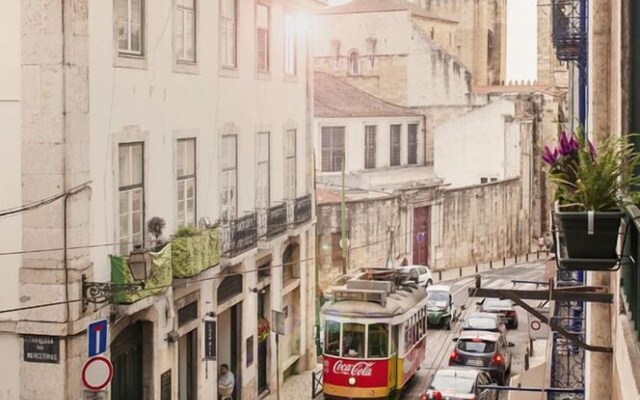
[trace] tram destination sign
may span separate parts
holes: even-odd
[[[38,335],[23,335],[24,347],[24,361],[28,362],[43,363],[51,363],[58,364],[60,361],[60,354],[59,339],[58,337]]]
[[[354,290],[352,289],[342,290],[334,290],[332,294],[335,301],[359,301],[374,302],[386,307],[386,292],[377,290]]]

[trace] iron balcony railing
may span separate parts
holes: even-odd
[[[293,221],[295,225],[301,224],[311,220],[312,212],[312,201],[311,194],[310,194],[294,199]]]
[[[626,307],[627,315],[631,321],[636,340],[640,339],[637,334],[640,332],[640,244],[640,208],[635,205],[628,205],[626,209],[628,216],[627,224],[630,224],[628,233],[629,237],[625,241],[625,248],[623,254],[628,255],[622,258],[622,276],[621,283],[623,295],[626,302]]]
[[[226,257],[233,257],[249,250],[257,246],[257,213],[252,213],[240,218],[226,222],[222,228],[222,254]]]
[[[586,0],[552,0],[552,38],[557,57],[561,61],[577,61],[582,63],[586,61],[587,47],[587,7]]]
[[[266,235],[269,239],[281,234],[286,231],[287,221],[287,207],[286,203],[281,203],[281,204],[271,207],[267,211],[267,224]]]

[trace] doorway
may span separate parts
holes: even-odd
[[[424,207],[414,207],[413,212],[413,230],[412,234],[413,238],[413,265],[428,265],[429,261],[429,242],[430,244],[429,230],[430,208],[426,206]]]
[[[111,344],[111,357],[113,364],[114,373],[111,385],[111,400],[142,400],[144,395],[143,372],[143,361],[144,351],[142,322],[137,322],[124,329],[115,339]]]
[[[258,394],[261,395],[268,390],[268,384],[269,346],[270,341],[268,337],[263,340],[258,339]],[[264,319],[268,321],[269,319],[268,311],[270,308],[268,307],[269,299],[269,288],[268,286],[264,288],[264,293],[260,293],[258,296],[258,321]]]
[[[218,365],[227,364],[235,379],[235,386],[233,394],[234,400],[241,400],[242,381],[241,372],[242,367],[241,363],[242,345],[242,325],[242,301],[232,306],[218,315],[218,348],[219,358]]]

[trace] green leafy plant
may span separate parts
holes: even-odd
[[[568,136],[563,130],[557,145],[553,150],[546,145],[542,159],[549,165],[548,174],[550,179],[556,186],[556,199],[562,211],[618,211],[624,204],[623,195],[640,185],[640,176],[636,176],[634,172],[640,165],[640,153],[636,153],[630,139],[634,135],[627,135],[621,138],[609,138],[603,141],[596,149],[591,142],[585,141],[581,134]],[[635,200],[636,194],[630,196]]]
[[[179,227],[174,237],[176,238],[180,238],[196,236],[201,232],[199,230],[193,227],[185,226]]]

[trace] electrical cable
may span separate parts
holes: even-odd
[[[32,210],[40,207],[46,205],[50,204],[68,195],[75,194],[78,190],[83,188],[88,185],[92,181],[88,181],[84,183],[71,188],[65,192],[47,197],[29,204],[0,211],[0,218]]]

